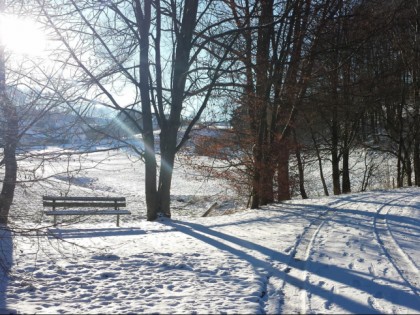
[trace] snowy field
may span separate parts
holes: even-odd
[[[129,160],[123,152],[94,153],[85,158],[63,158],[61,162],[47,162],[36,170],[37,176],[49,177],[48,181],[22,185],[18,189],[12,211],[13,234],[3,230],[1,242],[3,261],[11,264],[11,275],[2,277],[0,299],[0,313],[26,313],[49,314],[76,313],[104,314],[127,313],[215,313],[219,314],[336,313],[420,313],[420,189],[415,188],[370,192],[333,197],[291,201],[265,207],[259,210],[247,210],[222,181],[207,178],[177,162],[172,199],[174,211],[172,220],[145,221],[143,164],[133,157]],[[43,216],[42,195],[61,194],[73,195],[125,196],[132,215],[123,217],[121,227],[115,227],[115,217],[77,218],[54,227],[51,218]],[[219,205],[208,217],[200,217],[216,200]],[[82,164],[84,169],[74,172],[70,180],[65,175],[67,170],[77,169]],[[29,164],[23,160],[20,165],[23,171]]]

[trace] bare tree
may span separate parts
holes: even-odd
[[[62,96],[66,94],[66,83],[61,79],[62,68],[54,66],[48,62],[48,58],[29,55],[23,55],[8,48],[2,37],[0,49],[0,138],[2,149],[0,163],[3,175],[0,197],[0,223],[5,225],[9,224],[10,209],[14,199],[16,185],[23,179],[19,179],[19,162],[28,157],[21,139],[27,140],[28,131],[33,131],[35,127],[48,112],[63,103]],[[35,19],[34,13],[31,8],[24,8],[14,1],[7,3],[3,0],[0,3],[0,10],[2,17],[11,16],[15,18],[29,15],[31,18]],[[2,23],[3,28],[8,25],[6,23]],[[44,134],[45,138],[53,136]]]
[[[42,10],[46,21],[55,31],[62,44],[63,52],[70,56],[72,61],[66,64],[66,68],[78,74],[75,80],[85,94],[84,98],[92,100],[91,104],[99,102],[117,111],[124,113],[141,130],[144,146],[138,150],[144,160],[146,173],[145,188],[148,221],[156,219],[159,213],[170,217],[170,192],[175,155],[188,140],[192,129],[210,102],[212,93],[225,83],[220,80],[236,61],[228,58],[231,45],[237,38],[239,31],[231,28],[230,17],[223,14],[226,7],[220,1],[209,1],[200,4],[196,1],[131,1],[107,2],[100,1],[86,3],[70,0],[47,1],[49,7],[43,6]],[[153,117],[156,117],[160,128],[159,143],[156,143],[153,126]],[[127,109],[135,109],[142,114],[141,122],[135,120]],[[184,115],[191,117],[189,125],[182,129],[181,122]],[[132,98],[123,100],[118,97],[118,93],[127,93]]]
[[[336,1],[325,1],[321,3],[314,1],[266,1],[248,2],[230,1],[231,10],[237,24],[241,25],[246,17],[252,17],[252,23],[259,27],[255,32],[246,32],[242,33],[245,50],[240,60],[244,65],[244,94],[239,103],[243,109],[236,112],[243,117],[236,120],[246,122],[249,126],[239,128],[240,132],[247,130],[252,143],[253,166],[252,171],[252,200],[251,207],[255,208],[275,200],[275,189],[277,185],[277,200],[290,199],[289,180],[289,151],[292,143],[291,130],[302,102],[305,97],[312,73],[318,38],[322,32],[327,19],[336,8]]]
[[[6,85],[6,78],[5,55],[4,47],[0,47],[0,107],[2,116],[3,134],[3,157],[2,164],[4,164],[5,170],[2,188],[0,195],[0,224],[7,225],[10,207],[13,201],[16,183],[17,171],[16,150],[18,139],[18,120],[15,105],[7,92]],[[0,12],[4,12],[4,8],[0,8]],[[1,2],[0,6],[5,6]]]

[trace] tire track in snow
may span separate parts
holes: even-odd
[[[294,246],[289,264],[285,271],[286,273],[282,287],[283,295],[282,313],[287,314],[297,313],[301,314],[305,314],[309,312],[308,307],[310,308],[308,294],[306,286],[309,276],[307,269],[307,262],[309,258],[314,241],[328,217],[332,214],[333,210],[327,204],[327,210],[324,211],[310,223],[308,227],[305,228],[303,233],[297,240]]]
[[[375,214],[373,224],[374,231],[377,241],[387,258],[391,263],[401,277],[408,285],[415,295],[420,296],[420,279],[419,270],[416,265],[401,247],[393,235],[388,223],[387,217],[393,208],[397,208],[391,204],[396,201],[401,201],[411,197],[411,201],[415,200],[414,194],[409,194],[411,195],[396,198],[390,201],[379,208]]]
[[[308,229],[310,230],[307,236],[310,237],[310,242],[307,242],[305,252],[301,251],[296,252],[295,259],[300,260],[305,262],[304,270],[305,276],[305,280],[303,290],[301,294],[302,302],[302,314],[313,313],[317,313],[312,309],[311,302],[311,293],[307,291],[307,287],[310,282],[311,272],[307,270],[308,265],[310,258],[310,256],[313,251],[313,247],[317,238],[319,233],[324,225],[329,219],[333,219],[333,213],[338,209],[343,208],[347,205],[354,203],[353,198],[348,196],[338,198],[338,199],[326,205],[327,210],[320,215],[314,222],[315,223],[313,227]],[[358,196],[358,200],[362,200],[372,198],[369,194],[364,196]],[[329,309],[331,306],[332,300],[328,300],[326,308]],[[336,289],[334,286],[331,289],[331,294],[333,294]],[[302,250],[301,244],[299,244],[301,248]]]
[[[295,313],[303,314],[312,313],[311,307],[310,296],[307,288],[310,277],[310,273],[307,269],[308,265],[308,261],[315,241],[320,231],[326,222],[331,217],[335,210],[353,202],[351,198],[348,201],[347,197],[338,199],[324,206],[326,209],[305,228],[303,233],[297,240],[293,248],[290,261],[285,271],[286,273],[282,287],[283,297],[282,313],[288,314]],[[372,198],[371,194],[362,197],[358,196],[358,200]]]
[[[419,271],[419,267],[418,262],[414,261],[409,254],[406,253],[397,238],[397,237],[394,236],[394,231],[393,233],[392,228],[389,228],[391,235],[394,239],[403,252],[415,267],[415,270]],[[408,215],[404,213],[404,209],[400,208],[398,208],[397,211],[398,215],[403,216],[405,216]],[[392,215],[396,216],[395,212],[394,211]],[[387,219],[387,223],[389,226],[388,221],[388,216]],[[388,213],[391,212],[390,210]]]

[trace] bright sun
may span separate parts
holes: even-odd
[[[9,15],[0,15],[0,44],[4,45],[8,51],[18,54],[31,55],[41,55],[44,51],[46,47],[46,38],[39,26],[35,22],[28,19],[24,19]]]

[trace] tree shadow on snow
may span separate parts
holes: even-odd
[[[122,236],[139,235],[143,235],[147,233],[139,228],[123,228],[119,227],[117,228],[100,228],[94,229],[96,228],[90,229],[68,229],[52,228],[48,229],[48,233],[50,238],[68,239],[83,238],[105,237],[114,236]],[[154,231],[155,233],[159,231]]]
[[[12,234],[10,230],[6,227],[0,225],[0,314],[11,314],[16,313],[16,310],[8,309],[7,300],[7,293],[6,295],[9,279],[10,273],[13,261],[13,253]]]
[[[220,232],[199,224],[174,220],[166,223],[174,227],[179,231],[217,248],[227,252],[249,262],[255,269],[256,273],[259,274],[258,268],[263,268],[269,272],[270,276],[274,276],[280,279],[285,279],[290,284],[299,288],[305,288],[310,294],[319,296],[329,301],[352,313],[379,313],[367,304],[363,304],[346,296],[339,295],[324,288],[301,280],[289,274],[287,268],[283,270],[276,269],[268,262],[255,257],[246,252],[246,250],[253,250],[269,257],[272,261],[276,261],[287,265],[292,268],[303,270],[305,265],[305,261],[299,261],[292,258],[291,254],[286,254],[225,233]],[[374,297],[379,297],[387,300],[394,304],[409,307],[420,312],[420,300],[418,296],[380,283],[372,282],[370,274],[319,262],[311,261],[311,272],[320,276],[342,284],[346,286],[356,288]]]
[[[392,221],[398,223],[402,223],[410,225],[410,229],[412,228],[417,230],[420,225],[420,220],[413,218],[391,214],[379,214],[376,212],[372,212],[365,210],[361,210],[341,208],[326,207],[322,207],[324,211],[329,211],[329,210],[333,211],[333,215],[332,219],[336,222],[340,222],[340,217],[343,219],[353,219],[357,216],[361,216],[366,218],[366,222],[368,222],[367,226],[371,226],[371,220],[376,216],[380,218],[385,218],[385,216],[388,221]],[[397,208],[402,206],[396,205]],[[317,206],[311,206],[314,207],[319,207]],[[350,224],[351,222],[346,221]]]

